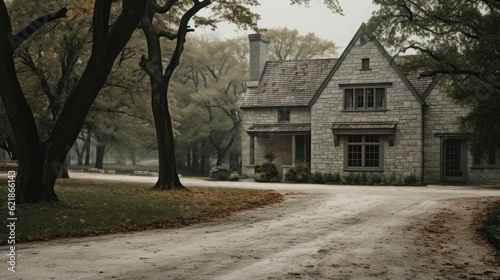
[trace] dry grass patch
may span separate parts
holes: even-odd
[[[55,189],[61,202],[57,203],[42,203],[17,205],[17,221],[16,236],[19,242],[42,240],[48,240],[56,238],[87,236],[162,228],[178,227],[226,216],[234,212],[262,206],[282,201],[282,196],[272,191],[222,188],[189,188],[191,191],[151,191],[151,184],[142,184],[123,182],[99,182],[95,181],[70,179],[58,181]],[[7,194],[6,181],[0,181],[1,208],[6,210]],[[1,216],[5,227],[7,211],[2,211]]]

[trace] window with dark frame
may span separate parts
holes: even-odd
[[[282,109],[278,109],[278,122],[281,123],[289,123],[290,121],[290,110],[285,108],[280,108]]]
[[[346,88],[344,91],[344,110],[386,110],[386,88],[374,88],[368,87],[366,88]]]
[[[498,164],[498,156],[497,152],[492,151],[486,154],[487,155],[476,152],[473,153],[473,167],[480,168],[488,167],[491,168],[500,168]]]
[[[363,67],[360,67],[364,70],[370,69],[370,59],[368,58],[363,58],[362,60],[362,64],[361,66]]]
[[[371,170],[379,169],[382,167],[381,158],[382,160],[381,151],[381,142],[380,135],[347,135],[346,164],[346,168],[362,169]]]
[[[494,152],[490,152],[488,155],[488,160],[487,164],[491,166],[495,166],[497,163],[496,157],[496,153]]]

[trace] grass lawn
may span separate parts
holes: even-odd
[[[191,191],[152,191],[150,184],[144,184],[117,182],[101,182],[86,180],[68,179],[70,180],[58,180],[55,190],[61,202],[57,203],[44,203],[16,205],[16,236],[17,242],[33,241],[76,236],[86,236],[144,230],[158,228],[177,227],[225,216],[233,212],[257,207],[282,201],[282,195],[270,191],[217,188],[190,188]],[[7,226],[7,181],[2,179],[0,183],[0,205],[3,228]],[[6,240],[2,236],[0,244],[6,244]]]
[[[106,170],[114,170],[118,173],[132,173],[135,171],[145,171],[158,172],[159,167],[156,165],[151,166],[133,165],[128,165],[108,164],[104,164],[103,167]],[[68,168],[70,170],[87,170],[94,167],[94,163],[89,166],[83,165],[69,165]]]

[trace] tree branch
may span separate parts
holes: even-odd
[[[165,1],[164,5],[162,6],[159,5],[156,0],[149,0],[149,5],[154,9],[156,13],[161,14],[168,12],[177,1],[178,0],[169,0]]]
[[[22,43],[43,26],[48,23],[60,18],[66,17],[67,8],[65,6],[56,12],[47,14],[38,18],[34,20],[27,26],[15,35],[9,34],[8,37],[11,43],[14,50],[18,48],[21,43]]]
[[[171,40],[174,40],[178,38],[178,34],[177,33],[173,33],[168,31],[158,31],[157,33],[158,37],[165,37]]]
[[[178,37],[175,49],[171,57],[170,62],[167,67],[164,76],[165,78],[169,79],[173,73],[173,72],[180,62],[180,58],[184,49],[184,45],[186,36],[188,32],[193,31],[190,29],[188,24],[190,19],[199,11],[210,4],[211,4],[211,0],[205,0],[201,1],[197,0],[193,0],[194,4],[181,18],[179,25]]]

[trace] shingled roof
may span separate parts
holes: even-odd
[[[404,62],[410,59],[417,58],[422,55],[401,55],[396,58],[396,61],[401,68],[408,80],[419,94],[423,96],[426,93],[436,77],[421,77],[420,72],[416,71],[412,71],[404,68]]]
[[[248,88],[243,97],[241,108],[264,107],[284,107],[307,106],[325,80],[338,59],[318,59],[316,60],[288,61],[269,61],[267,62],[260,81],[258,87],[252,88]]]

